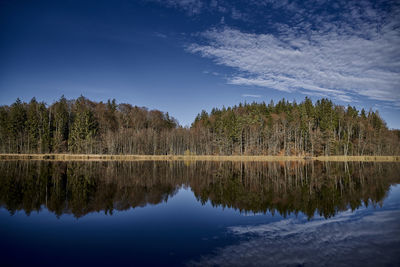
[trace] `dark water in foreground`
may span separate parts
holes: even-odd
[[[39,162],[16,161],[0,163],[0,266],[72,266],[76,265],[111,266],[151,266],[180,265],[217,266],[221,265],[264,266],[400,266],[400,163],[294,163],[170,162]]]

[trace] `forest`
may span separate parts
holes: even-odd
[[[69,100],[62,96],[59,100],[49,105],[34,98],[28,103],[17,100],[11,105],[0,106],[0,153],[68,153],[91,154],[131,154],[154,155],[278,155],[282,156],[377,155],[400,155],[400,130],[390,130],[377,111],[358,110],[354,107],[337,105],[328,99],[321,99],[313,103],[307,96],[301,103],[291,102],[284,99],[275,104],[272,100],[268,105],[264,102],[242,103],[233,107],[213,108],[210,113],[203,111],[199,113],[190,127],[183,127],[167,113],[123,103],[116,104],[115,99],[104,102],[94,102],[82,96],[76,99]]]

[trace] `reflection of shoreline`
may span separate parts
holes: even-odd
[[[399,225],[400,211],[398,207],[394,210],[372,210],[364,209],[354,212],[342,212],[335,217],[327,220],[321,218],[308,221],[293,219],[288,219],[263,225],[236,226],[228,228],[228,232],[242,240],[239,244],[226,246],[209,255],[203,256],[197,261],[188,262],[188,265],[195,266],[318,266],[398,266],[400,262],[400,229]]]
[[[342,155],[334,156],[316,156],[312,157],[306,156],[277,156],[255,155],[246,156],[240,155],[232,155],[228,156],[216,155],[127,155],[89,154],[20,154],[0,154],[0,160],[6,161],[11,160],[29,160],[60,161],[145,161],[149,160],[154,161],[222,161],[245,162],[288,161],[308,161],[312,160],[319,161],[329,161],[350,162],[354,161],[361,162],[400,162],[400,156],[346,156]]]
[[[265,213],[269,212],[273,214],[277,212],[283,216],[291,214],[304,213],[311,219],[316,213],[328,218],[349,208],[354,210],[363,205],[379,205],[386,195],[391,184],[399,182],[400,163],[384,163],[290,162],[193,162],[189,164],[185,162],[64,162],[30,161],[2,161],[0,165],[0,206],[5,207],[11,214],[22,209],[28,214],[34,211],[39,211],[42,205],[46,205],[47,209],[57,215],[71,213],[76,217],[81,217],[93,211],[101,211],[112,214],[113,210],[121,210],[165,202],[174,195],[181,186],[189,186],[198,201],[204,204],[209,201],[213,206],[234,208],[244,214]]]

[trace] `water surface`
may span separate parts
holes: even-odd
[[[305,163],[174,162],[79,162],[5,161],[0,163],[0,254],[4,265],[24,265],[61,266],[89,264],[106,266],[113,265],[141,266],[168,265],[230,266],[235,265],[252,266],[355,266],[400,265],[400,163],[329,163],[313,162]]]

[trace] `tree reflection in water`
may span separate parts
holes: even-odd
[[[22,209],[28,215],[33,211],[40,211],[43,206],[58,216],[67,213],[71,213],[78,218],[91,212],[100,211],[110,214],[115,210],[119,211],[168,201],[182,186],[190,187],[197,199],[203,204],[210,201],[212,205],[233,208],[243,213],[278,213],[284,216],[301,212],[311,218],[317,213],[327,218],[349,208],[356,209],[362,205],[380,205],[392,184],[399,183],[400,164],[392,163],[371,163],[351,162],[347,163],[321,162],[248,162],[244,163],[232,162],[59,162],[37,161],[2,161],[0,165],[0,206],[6,208],[12,214]]]

